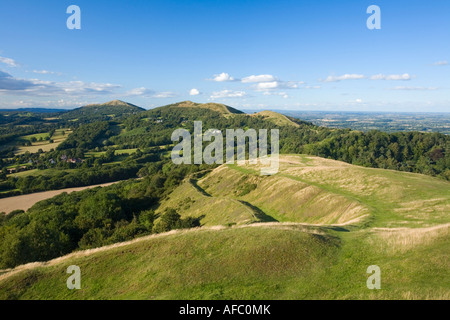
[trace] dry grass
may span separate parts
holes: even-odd
[[[212,195],[216,197],[237,199],[245,201],[257,207],[268,215],[280,221],[330,225],[341,225],[346,224],[350,221],[354,222],[369,215],[369,210],[358,202],[346,197],[288,177],[279,175],[269,176],[263,176],[248,174],[223,165],[199,181],[199,185]],[[250,186],[254,186],[253,190],[242,195],[242,191]]]
[[[193,217],[197,218],[202,216],[201,224],[208,226],[231,224],[244,224],[256,221],[253,211],[248,207],[236,200],[224,197],[210,197],[203,194],[193,186],[189,180],[186,180],[172,192],[169,198],[164,200],[156,211],[157,215],[162,213],[169,208],[175,209],[182,217]]]
[[[430,245],[438,239],[448,237],[450,229],[450,223],[424,228],[373,228],[372,230],[375,237],[370,240],[374,245],[380,246],[383,250],[387,250],[391,253],[403,253],[419,246],[423,246]]]
[[[272,111],[262,111],[257,113],[251,114],[252,117],[258,116],[262,117],[264,120],[268,120],[280,126],[288,125],[289,126],[300,127],[298,124],[288,119],[285,115]]]
[[[152,239],[165,237],[177,234],[177,235],[190,233],[189,234],[201,232],[216,232],[228,229],[230,229],[224,226],[213,226],[209,227],[203,227],[188,229],[182,229],[172,230],[164,233],[154,234],[123,242],[113,244],[97,248],[77,251],[45,262],[34,262],[21,265],[11,269],[0,269],[0,282],[23,271],[35,269],[41,267],[48,267],[60,264],[67,260],[77,258],[90,256],[100,252],[105,252],[116,248],[120,248],[133,245],[134,244],[148,241]],[[326,233],[307,225],[291,223],[258,223],[246,225],[236,226],[231,228],[245,228],[252,227],[285,230],[291,230],[313,234],[326,235]]]

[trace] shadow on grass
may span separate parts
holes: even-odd
[[[241,203],[252,209],[256,217],[257,218],[262,222],[279,222],[276,219],[269,215],[268,215],[259,208],[247,202],[242,200],[237,200]]]
[[[197,180],[193,179],[189,179],[189,181],[193,187],[197,189],[197,191],[198,191],[205,196],[210,197],[212,196],[208,193],[197,184]]]

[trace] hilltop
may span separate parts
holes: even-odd
[[[170,108],[174,107],[179,108],[184,108],[205,109],[217,112],[225,116],[235,114],[243,114],[245,113],[239,110],[238,110],[226,105],[217,103],[197,103],[190,101],[184,101],[176,103],[166,106],[164,106]]]
[[[268,120],[274,123],[279,126],[289,126],[300,127],[300,125],[290,119],[286,116],[282,114],[273,111],[265,110],[267,111],[263,111],[256,113],[255,113],[250,116],[256,117],[260,117],[264,119],[264,120]]]
[[[75,121],[86,120],[92,121],[99,120],[107,120],[111,119],[118,118],[135,114],[145,111],[145,109],[129,103],[119,100],[115,100],[104,103],[98,104],[91,104],[78,108],[72,110],[64,113],[61,116],[62,119]]]

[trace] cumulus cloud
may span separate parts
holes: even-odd
[[[15,91],[25,90],[34,88],[36,85],[33,81],[21,79],[14,78],[11,74],[1,71],[0,72],[0,92]]]
[[[122,86],[108,83],[97,83],[91,82],[89,83],[81,81],[71,81],[69,82],[65,82],[57,83],[49,82],[49,84],[54,85],[58,88],[61,88],[65,93],[78,95],[89,94],[112,94],[117,89],[121,88]]]
[[[194,88],[192,89],[191,89],[189,93],[191,96],[195,96],[200,94],[200,91],[198,89]]]
[[[238,81],[238,79],[236,79],[228,74],[229,73],[220,73],[222,74],[218,74],[214,75],[212,79],[209,79],[216,82],[225,82],[234,81]]]
[[[326,82],[336,82],[346,80],[355,80],[367,78],[364,75],[360,74],[343,74],[345,75],[337,76],[329,76],[324,80],[321,81]]]
[[[17,94],[35,96],[45,96],[68,95],[82,95],[111,94],[121,86],[107,83],[99,83],[78,81],[60,82],[45,81],[37,79],[21,79],[13,77],[11,74],[1,71],[0,72],[0,94]]]
[[[257,83],[254,87],[256,91],[264,91],[282,89],[297,89],[299,86],[297,82],[287,81],[289,82],[279,81],[273,81],[271,82],[263,82]]]
[[[16,67],[20,65],[14,60],[10,58],[2,57],[0,55],[0,62],[9,65],[7,66]]]
[[[242,91],[223,90],[221,91],[217,91],[212,93],[210,97],[211,99],[230,98],[241,98],[246,96],[246,92]]]
[[[407,73],[403,73],[405,74],[396,74],[388,75],[380,74],[374,75],[369,78],[372,80],[411,80],[411,76]]]
[[[268,82],[272,82],[277,80],[275,76],[266,74],[264,75],[253,75],[246,77],[245,77],[240,81],[243,83],[253,83]]]
[[[147,96],[149,97],[155,94],[155,91],[148,89],[144,87],[138,87],[140,88],[135,88],[130,90],[125,94],[128,96]]]

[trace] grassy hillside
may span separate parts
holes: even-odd
[[[268,120],[274,123],[279,126],[289,126],[300,127],[300,125],[292,121],[286,116],[282,114],[272,111],[260,111],[262,112],[255,113],[250,116],[259,117],[260,117],[265,120]]]
[[[44,264],[29,265],[16,274],[0,277],[0,299],[7,299],[324,299],[443,299],[449,299],[448,266],[445,260],[445,244],[449,239],[447,231],[431,243],[417,243],[415,249],[404,252],[390,252],[372,242],[377,240],[367,232],[346,233],[286,224],[259,224],[242,228],[206,229],[174,232],[140,239],[132,242],[75,254]],[[82,271],[82,289],[70,291],[66,287],[66,268],[71,265],[78,265]],[[366,288],[367,267],[373,264],[379,265],[382,271],[382,289],[374,291]]]
[[[118,100],[114,100],[105,103],[99,104],[92,104],[77,108],[62,114],[60,119],[75,121],[89,121],[89,122],[101,120],[106,120],[118,118],[125,116],[130,116],[146,110],[144,109],[129,103]]]
[[[157,211],[161,213],[171,207],[183,216],[201,217],[204,227],[155,235],[88,251],[82,251],[45,263],[35,263],[0,272],[0,299],[450,299],[448,244],[450,237],[450,182],[423,175],[360,167],[311,156],[286,156],[280,157],[280,172],[275,176],[261,177],[255,168],[224,165],[209,172],[190,176],[170,194]],[[80,266],[82,273],[82,289],[73,291],[66,289],[66,267],[74,264]],[[381,290],[370,290],[366,288],[367,268],[370,264],[381,267]]]
[[[195,103],[191,101],[184,101],[165,107],[193,108],[196,108],[205,109],[217,112],[222,115],[224,116],[228,116],[232,114],[243,114],[243,112],[226,105],[217,103]]]

